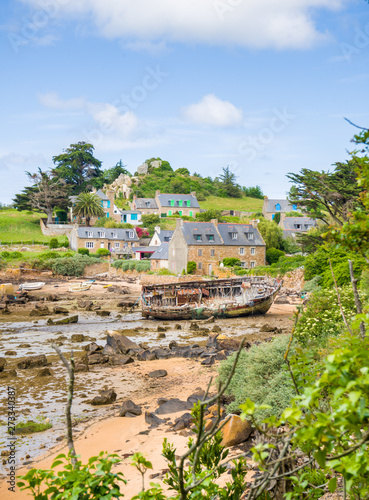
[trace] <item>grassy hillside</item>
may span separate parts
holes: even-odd
[[[8,210],[0,210],[0,244],[32,244],[32,242],[38,242],[47,243],[50,241],[50,237],[43,235],[40,228],[40,218],[45,215],[36,212],[22,211],[18,211],[14,209]]]
[[[255,212],[262,211],[263,204],[263,200],[255,198],[248,197],[236,198],[226,198],[214,196],[208,196],[205,201],[199,202],[201,208],[207,210],[213,209],[216,210],[236,210],[250,212]]]

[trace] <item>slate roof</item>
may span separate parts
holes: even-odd
[[[285,199],[269,199],[265,200],[265,211],[273,213],[277,211],[275,206],[279,203],[281,207],[282,208],[278,211],[282,213],[293,211],[293,208],[289,201]]]
[[[169,256],[169,242],[164,242],[166,243],[162,243],[159,247],[155,247],[158,249],[152,254],[151,259],[160,260],[168,260]]]
[[[160,233],[156,232],[156,234],[161,242],[161,243],[168,242],[170,241],[173,235],[174,231],[175,230],[161,230]]]
[[[190,201],[190,208],[200,208],[199,204],[196,197],[190,194],[159,194],[158,197],[159,202],[162,207],[171,207],[171,200],[174,200],[174,207],[179,207],[179,201],[181,200],[184,202]],[[187,203],[183,203],[183,207],[187,207]]]
[[[181,229],[187,245],[207,245],[212,246],[216,245],[249,246],[265,246],[258,230],[251,225],[245,224],[238,224],[218,223],[218,231],[213,223],[209,222],[184,222]],[[237,238],[233,238],[231,234],[237,234]],[[248,238],[249,233],[253,235],[252,238]],[[202,239],[197,239],[199,235]]]
[[[158,209],[158,207],[155,199],[153,198],[136,198],[135,200],[135,204],[137,209]]]
[[[117,210],[118,210],[120,214],[124,215],[129,214],[137,214],[137,215],[141,214],[141,212],[137,210],[122,210],[118,208]]]
[[[240,246],[266,246],[258,230],[249,224],[239,224],[223,223],[219,223],[218,228],[225,245]],[[232,237],[233,234],[237,234],[236,238]],[[252,234],[253,235],[251,238],[248,236]]]
[[[79,238],[85,239],[90,238],[97,239],[101,237],[97,234],[100,232],[105,232],[105,239],[117,241],[139,241],[135,229],[112,228],[96,227],[88,227],[90,228],[82,227],[77,228],[77,234]],[[131,238],[129,236],[129,231],[133,231],[135,237]],[[91,233],[92,231],[92,236],[87,236],[87,232]],[[117,234],[116,238],[113,237],[113,234]]]
[[[316,220],[308,217],[285,217],[282,222],[282,226],[284,230],[295,231],[306,231],[310,229],[311,228],[316,226]],[[302,228],[298,229],[297,229],[294,224],[300,224]]]
[[[99,189],[95,194],[102,200],[109,200],[109,198]]]

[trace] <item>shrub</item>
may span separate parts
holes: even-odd
[[[142,260],[140,261],[131,259],[129,260],[115,260],[112,265],[113,267],[122,269],[124,272],[128,270],[134,270],[134,269],[138,272],[145,272],[150,270],[150,266],[151,266],[150,260]]]
[[[278,418],[296,394],[291,378],[286,369],[284,357],[289,341],[289,336],[282,336],[270,342],[252,346],[249,351],[242,351],[232,379],[227,391],[228,395],[232,396],[234,400],[227,408],[227,412],[239,412],[239,406],[245,402],[247,397],[257,404],[265,404],[271,407],[260,410],[255,414],[257,422],[261,423],[264,418],[274,415]],[[219,378],[224,383],[229,375],[234,359],[235,353],[219,366]]]
[[[285,255],[284,252],[278,249],[274,248],[269,248],[266,252],[266,259],[269,264],[272,264],[278,262],[279,258]]]
[[[136,231],[137,235],[139,238],[143,237],[147,237],[149,236],[149,232],[145,230],[144,230],[140,227],[136,227]]]
[[[70,258],[65,258],[51,259],[48,263],[55,274],[66,276],[81,276],[84,274],[85,266],[100,262],[99,259],[93,258],[86,255],[77,254]]]
[[[79,248],[78,250],[78,254],[83,255],[89,255],[90,252],[89,249],[85,248]]]
[[[322,280],[322,277],[318,275],[317,275],[309,281],[305,282],[302,292],[311,293],[316,292],[321,290],[321,286],[319,286]]]
[[[197,268],[196,262],[194,261],[189,261],[187,264],[187,274],[194,274]]]
[[[1,257],[5,259],[8,259],[10,256],[10,252],[8,251],[2,251],[1,253]]]
[[[57,238],[51,238],[49,243],[49,247],[50,249],[54,249],[59,247],[59,243]]]
[[[200,221],[205,222],[210,221],[213,219],[217,219],[221,223],[222,219],[221,211],[213,209],[209,209],[204,212],[198,212],[195,217]]]
[[[236,258],[231,257],[229,258],[224,258],[223,261],[224,266],[229,267],[239,266],[240,268],[241,262],[240,260]]]
[[[97,248],[96,254],[99,256],[105,256],[110,255],[110,251],[108,249],[104,248],[99,248],[98,250]]]

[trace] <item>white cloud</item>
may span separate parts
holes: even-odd
[[[233,104],[228,101],[224,101],[220,99],[213,94],[208,94],[202,98],[199,102],[189,105],[183,109],[183,115],[186,120],[199,124],[212,125],[210,126],[223,127],[238,126],[242,120],[242,111],[234,106]]]
[[[57,6],[55,16],[66,15],[82,20],[84,15],[86,20],[92,20],[102,35],[108,38],[120,38],[126,40],[136,39],[145,43],[163,39],[176,42],[205,43],[219,45],[232,45],[244,47],[285,49],[286,48],[306,48],[328,36],[319,30],[313,19],[313,14],[322,9],[336,10],[342,7],[349,0],[262,0],[188,0],[184,1],[164,0],[83,0],[53,0]],[[35,8],[42,9],[42,0],[23,0]]]
[[[40,103],[44,106],[48,108],[62,110],[74,110],[83,109],[87,104],[85,98],[74,98],[66,100],[61,99],[56,92],[48,92],[50,93],[40,94],[38,97]]]

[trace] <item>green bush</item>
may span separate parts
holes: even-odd
[[[322,276],[317,275],[309,281],[305,282],[302,292],[309,293],[313,293],[321,290],[321,288],[320,284],[322,280]]]
[[[49,248],[52,249],[59,248],[59,244],[58,239],[54,237],[55,238],[51,238],[49,244]]]
[[[279,258],[285,255],[283,251],[275,248],[269,248],[266,252],[266,259],[269,264],[272,264],[278,262]]]
[[[260,424],[264,418],[274,415],[278,418],[296,394],[291,378],[286,369],[284,357],[289,341],[289,336],[281,336],[270,342],[252,346],[248,351],[242,351],[232,379],[227,391],[228,395],[234,397],[234,401],[226,407],[229,413],[239,412],[239,406],[245,402],[248,397],[255,403],[269,405],[270,408],[259,410],[256,414],[256,419]],[[235,358],[235,353],[219,366],[219,378],[224,384],[230,372]]]
[[[236,258],[231,257],[229,258],[224,258],[223,261],[223,265],[227,267],[230,267],[239,266],[240,268],[241,262],[240,260]]]
[[[10,256],[10,252],[8,251],[2,251],[1,253],[1,257],[4,259],[8,259]]]
[[[76,254],[72,257],[52,259],[47,262],[50,267],[55,274],[66,276],[82,276],[84,273],[85,267],[92,264],[99,263],[99,259],[93,258],[86,255]]]
[[[197,268],[197,265],[195,261],[189,261],[187,264],[187,274],[194,274]]]
[[[78,254],[83,255],[89,255],[90,252],[89,249],[85,248],[79,248],[78,250]]]
[[[96,254],[100,256],[105,256],[110,255],[110,251],[108,249],[104,248],[99,248],[98,250],[97,248]]]
[[[112,265],[113,267],[122,269],[124,272],[130,270],[135,270],[138,272],[145,272],[150,270],[151,263],[150,260],[138,260],[131,259],[127,260],[115,260]]]

